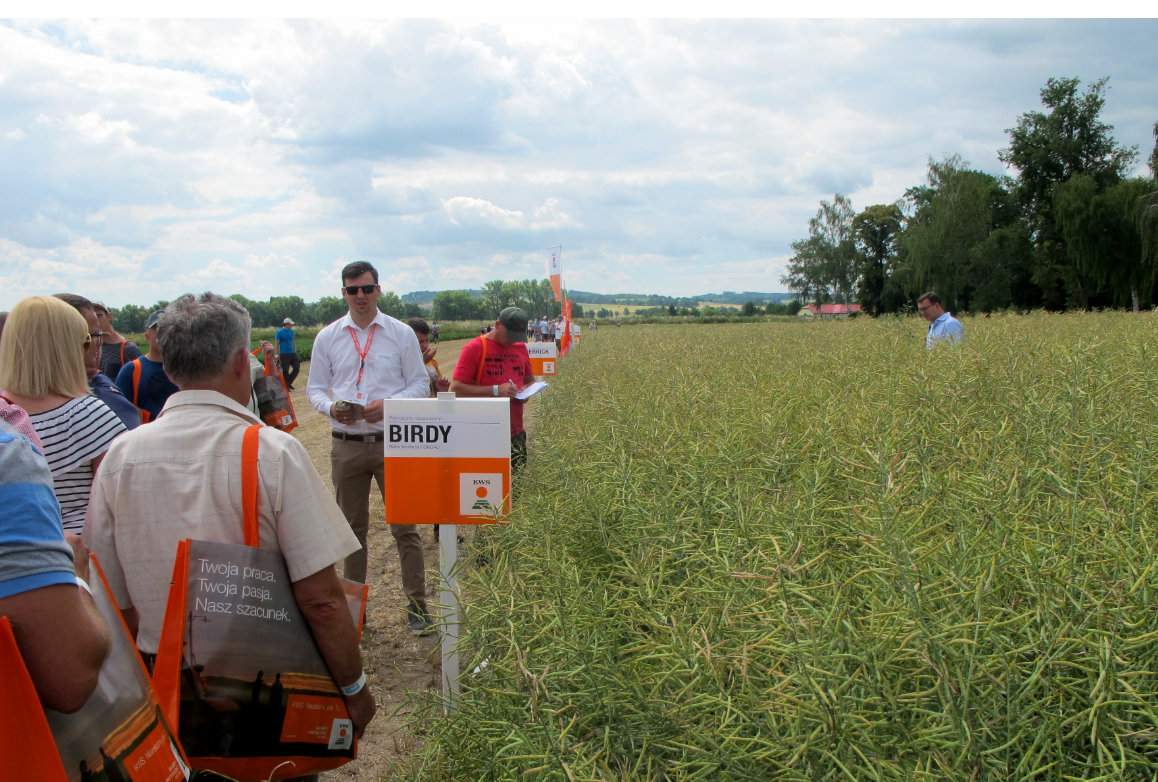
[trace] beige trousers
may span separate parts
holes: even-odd
[[[331,470],[337,501],[353,531],[362,545],[362,549],[346,558],[344,565],[344,577],[365,583],[367,566],[367,536],[369,525],[369,496],[371,477],[376,481],[380,492],[384,492],[383,446],[381,442],[371,443],[332,439]],[[389,525],[399,554],[404,592],[411,602],[425,607],[425,580],[423,551],[420,537],[414,525]]]

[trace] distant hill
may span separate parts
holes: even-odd
[[[706,302],[715,303],[741,305],[749,301],[760,303],[778,303],[796,298],[796,294],[780,292],[725,291],[721,293],[706,293],[688,297],[676,297],[653,294],[628,293],[610,294],[602,294],[577,290],[568,290],[569,298],[576,302],[587,304],[612,304],[646,306],[665,306],[692,307]],[[424,305],[430,305],[437,291],[424,290],[410,292],[401,296],[403,302]],[[482,296],[482,289],[467,289],[468,293],[477,298]]]

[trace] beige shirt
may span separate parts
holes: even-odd
[[[140,615],[138,646],[145,652],[156,652],[178,542],[184,538],[243,544],[241,496],[241,447],[244,428],[260,420],[234,401],[215,391],[181,391],[168,398],[159,419],[121,436],[110,447],[94,481],[85,530],[85,543],[99,558],[113,592],[122,608],[134,607]],[[267,426],[261,433],[259,453],[259,532],[261,548],[282,551],[291,579],[296,582],[334,564],[361,547],[314,467],[305,448],[292,436]]]

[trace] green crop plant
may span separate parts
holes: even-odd
[[[924,323],[913,319],[601,329],[561,364],[561,375],[536,405],[529,466],[520,479],[510,521],[479,536],[490,564],[464,574],[466,672],[456,708],[445,718],[436,699],[415,712],[414,724],[428,734],[409,774],[423,780],[1154,780],[1158,774],[1158,326],[1155,316],[1105,313],[966,318],[967,342],[955,349],[923,350]]]

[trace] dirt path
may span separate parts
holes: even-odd
[[[362,647],[365,668],[379,707],[378,715],[369,727],[361,745],[358,760],[321,778],[329,782],[379,782],[390,778],[419,745],[419,739],[406,729],[404,720],[412,693],[438,688],[440,656],[438,634],[425,638],[414,638],[405,627],[404,605],[398,556],[393,540],[385,524],[382,497],[372,490],[370,498],[371,529],[368,536],[370,597],[367,614],[368,626],[363,636]],[[304,362],[293,393],[293,401],[301,424],[294,434],[307,447],[316,468],[331,490],[330,463],[330,429],[328,420],[310,407],[305,391],[308,378],[309,362]],[[433,606],[437,601],[438,577],[438,548],[430,528],[419,530],[424,542],[428,602]],[[450,375],[465,340],[441,343],[437,358],[444,374]]]

